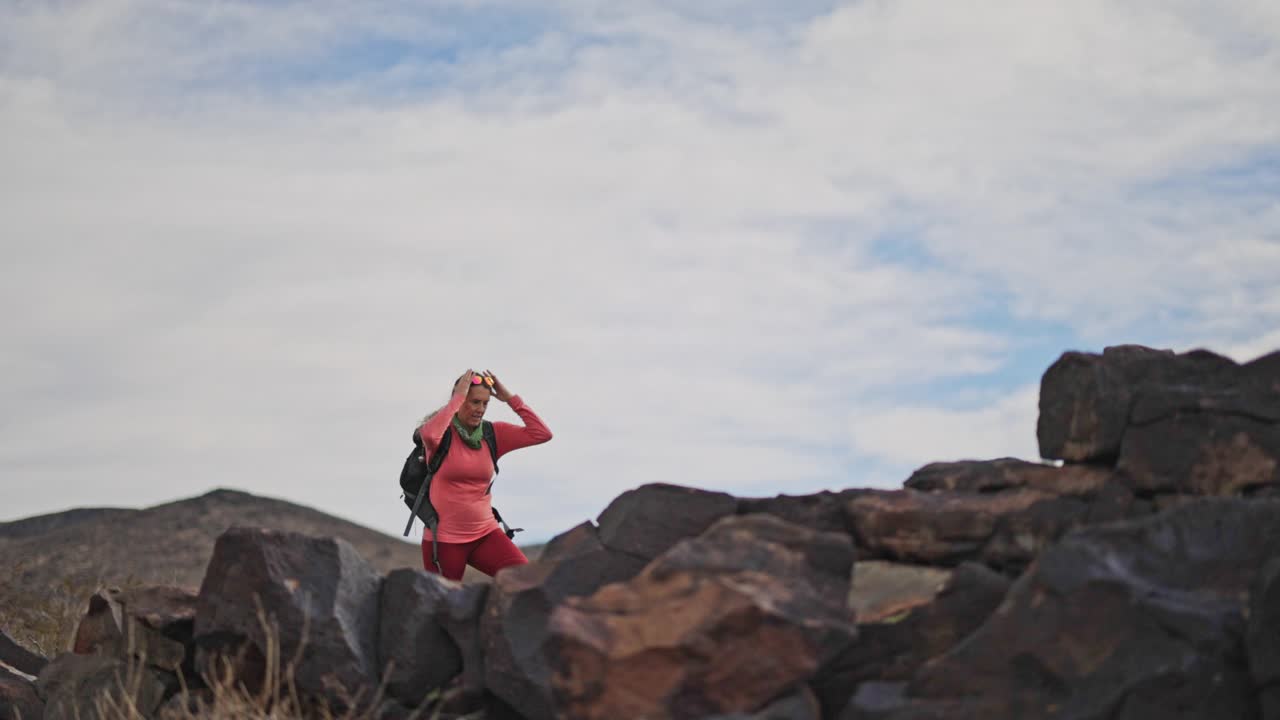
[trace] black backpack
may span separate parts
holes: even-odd
[[[435,536],[440,517],[429,499],[430,483],[446,456],[456,431],[451,425],[443,436],[435,451],[428,456],[417,428],[413,433],[414,447],[405,461],[400,478],[400,485],[403,492],[402,498],[411,511],[403,536],[409,536],[415,518],[421,519],[433,534],[433,559],[439,569]],[[496,475],[499,471],[497,463],[498,453],[493,424],[488,421],[482,421],[483,442],[488,446]],[[511,539],[524,528],[509,528],[496,508],[491,508],[495,519],[501,524],[506,535]],[[492,480],[486,493],[492,489]]]

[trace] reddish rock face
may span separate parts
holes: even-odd
[[[536,562],[503,570],[494,578],[479,624],[479,639],[483,652],[483,681],[488,690],[505,704],[533,720],[552,720],[555,716],[550,685],[551,671],[545,654],[548,620],[554,608],[567,598],[591,594],[603,585],[632,578],[644,567],[644,561],[634,556],[607,548],[600,541],[598,528],[590,522],[580,524],[550,541]]]
[[[845,600],[854,553],[847,536],[815,532],[763,514],[723,519],[701,537],[678,544],[629,582],[606,586],[591,596],[568,600],[552,613],[549,644],[554,670],[552,680],[559,717],[590,719],[629,717],[690,718],[756,710],[812,679],[824,662],[847,648],[855,635]]]
[[[1001,492],[981,494],[903,491],[875,491],[858,496],[849,502],[848,509],[861,557],[941,565],[954,565],[967,560],[981,561],[993,566],[1018,569],[1029,563],[1041,549],[1070,529],[1083,523],[1090,511],[1087,501],[1026,488],[1015,488]]]

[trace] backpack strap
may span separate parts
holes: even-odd
[[[495,479],[499,470],[497,462],[498,460],[498,449],[496,439],[496,435],[493,424],[488,421],[484,421],[482,427],[484,439],[488,444],[495,471]],[[513,539],[516,533],[523,531],[523,528],[518,528],[512,529],[505,521],[497,509],[491,506],[492,512],[495,518],[501,525],[505,533],[509,539]],[[491,490],[493,481],[491,481],[486,491],[487,495]]]
[[[482,428],[483,439],[488,445],[494,468],[495,476],[499,471],[498,464],[498,449],[496,439],[496,434],[493,423],[488,421],[483,421]]]

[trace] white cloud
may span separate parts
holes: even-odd
[[[1039,458],[1036,431],[1038,412],[1039,384],[1020,388],[979,407],[959,410],[924,406],[907,406],[865,410],[854,417],[850,425],[852,443],[861,455],[911,469],[936,461],[980,460],[1011,457],[1034,461]]]
[[[1276,203],[1255,186],[1222,191],[1211,174],[1276,157],[1280,18],[1268,3],[998,3],[977,9],[905,0],[783,14],[762,4],[727,24],[708,6],[701,14],[657,4],[561,3],[480,45],[456,13],[503,13],[513,6],[494,4],[285,5],[124,2],[18,6],[0,28],[0,240],[10,261],[0,271],[2,322],[0,401],[13,410],[0,437],[4,519],[78,503],[149,504],[224,484],[308,502],[388,530],[402,522],[392,483],[412,421],[443,400],[450,378],[477,361],[503,373],[557,432],[554,443],[513,456],[501,479],[509,516],[541,537],[571,526],[629,486],[659,480],[764,494],[885,481],[882,469],[860,474],[860,458],[911,465],[935,459],[1034,452],[1034,413],[1026,420],[1027,377],[1003,379],[980,410],[921,406],[921,389],[943,384],[950,392],[1016,364],[1024,344],[1002,322],[1052,323],[1084,345],[1141,342],[1249,347],[1275,342]],[[349,54],[360,41],[418,46],[381,70]]]

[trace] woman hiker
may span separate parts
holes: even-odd
[[[428,497],[439,517],[434,539],[431,528],[424,528],[422,546],[425,570],[460,581],[468,564],[491,577],[501,568],[528,563],[527,558],[501,528],[492,511],[490,489],[495,473],[494,458],[483,435],[484,415],[491,398],[507,403],[524,423],[492,422],[497,458],[517,449],[548,442],[553,434],[538,416],[489,371],[480,374],[468,369],[455,383],[450,401],[444,407],[427,417],[418,430],[427,453],[433,452],[446,433],[455,433],[443,461],[432,479]],[[432,540],[435,539],[439,568],[432,560]]]

